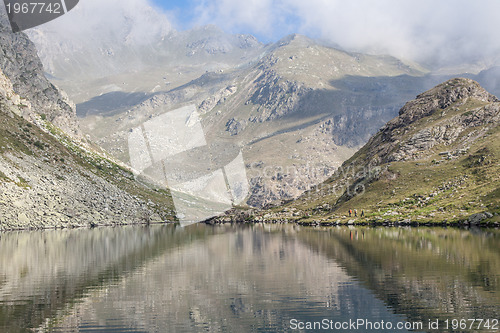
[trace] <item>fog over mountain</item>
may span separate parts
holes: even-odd
[[[76,103],[84,102],[95,96],[114,91],[143,92],[170,89],[193,80],[208,71],[215,71],[233,67],[259,56],[262,45],[254,36],[228,34],[215,26],[205,26],[186,31],[179,31],[173,28],[169,21],[167,14],[147,0],[110,1],[86,0],[65,16],[26,32],[37,47],[38,52],[47,73],[55,83],[66,91]]]
[[[115,42],[120,41],[130,45],[137,44],[146,44],[159,37],[164,36],[173,29],[166,15],[159,8],[155,7],[147,0],[109,0],[105,1],[93,0],[86,0],[80,2],[72,12],[58,19],[44,25],[40,28],[48,33],[60,32],[59,36],[68,39],[87,40],[89,39],[99,44],[109,41]]]
[[[410,1],[384,0],[377,1],[363,0],[350,1],[332,0],[312,0],[307,2],[296,0],[257,0],[242,2],[227,0],[195,0],[186,5],[190,20],[181,23],[177,11],[168,11],[160,7],[162,1],[140,0],[106,0],[87,0],[81,2],[71,13],[42,27],[44,31],[64,31],[65,38],[91,40],[120,39],[132,44],[145,44],[176,29],[180,26],[189,28],[213,24],[230,33],[251,34],[266,42],[274,42],[291,33],[300,33],[335,44],[349,51],[377,54],[388,54],[422,63],[434,69],[463,66],[464,71],[477,71],[500,64],[500,41],[497,37],[500,25],[497,15],[500,10],[500,2],[493,0],[482,0],[478,2],[463,0],[446,0],[437,2],[432,0]]]
[[[242,2],[227,0],[198,1],[196,16],[199,24],[213,23],[230,32],[246,31],[271,40],[279,39],[285,33],[299,33],[333,42],[348,50],[367,53],[386,54],[425,63],[435,68],[471,64],[488,67],[494,63],[499,64],[500,40],[497,35],[500,30],[500,22],[497,17],[500,10],[500,2],[493,0],[483,0],[474,2],[465,0],[454,0],[434,1],[430,0],[414,1],[380,0],[376,1],[366,0],[345,1],[341,0],[258,0]]]

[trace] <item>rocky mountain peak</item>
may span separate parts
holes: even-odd
[[[279,47],[293,44],[299,46],[306,47],[308,46],[317,44],[317,43],[308,37],[303,35],[297,34],[294,33],[286,36],[278,41],[275,45],[281,46]]]
[[[472,99],[478,101],[488,103],[499,101],[497,97],[489,93],[474,80],[463,78],[453,78],[417,96],[417,98],[407,103],[399,112],[399,116],[389,123],[389,128],[399,127],[408,125],[422,118],[433,114],[438,110],[443,110],[454,104],[457,106],[465,104],[468,100]]]
[[[329,180],[287,207],[297,210],[299,215],[308,216],[309,220],[317,221],[326,216],[331,220],[351,222],[351,218],[344,215],[350,209],[360,207],[373,216],[373,221],[402,221],[435,222],[439,220],[473,223],[493,217],[493,213],[485,213],[485,207],[498,210],[498,173],[500,122],[500,100],[485,90],[476,82],[470,79],[456,78],[447,81],[419,95],[403,107],[399,114],[370,139],[367,144],[342,165]],[[465,211],[463,203],[469,205]]]
[[[377,164],[398,161],[418,160],[433,153],[434,148],[442,145],[447,146],[466,147],[472,144],[478,137],[482,137],[492,126],[496,126],[500,120],[500,100],[488,92],[472,79],[456,78],[447,81],[419,95],[413,100],[408,102],[400,111],[398,116],[387,123],[362,149],[365,153],[363,163]],[[469,131],[474,134],[465,135]]]

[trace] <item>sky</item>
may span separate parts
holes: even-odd
[[[77,10],[60,19],[62,30],[81,29],[104,22],[110,30],[116,25],[122,24],[124,15],[136,24],[135,37],[138,41],[147,38],[147,31],[184,30],[213,23],[228,33],[252,34],[265,43],[274,42],[291,33],[298,33],[327,42],[347,50],[375,54],[387,54],[425,64],[433,63],[454,66],[461,64],[479,63],[487,67],[493,64],[500,65],[500,0],[246,0],[242,1],[232,0],[80,0]],[[145,8],[151,6],[160,13],[151,16]]]

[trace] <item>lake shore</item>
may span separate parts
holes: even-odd
[[[489,213],[476,213],[459,220],[447,220],[413,219],[410,217],[400,217],[381,218],[377,216],[354,217],[344,216],[337,217],[333,216],[326,217],[308,216],[293,216],[294,213],[290,214],[271,213],[267,211],[233,209],[221,215],[199,222],[209,225],[234,224],[254,224],[258,223],[277,224],[292,224],[315,227],[321,226],[325,227],[332,226],[360,226],[383,227],[419,227],[423,226],[430,227],[467,227],[500,228],[500,215]],[[90,222],[81,223],[64,221],[67,223],[44,223],[37,225],[12,222],[0,224],[0,233],[13,231],[42,230],[85,229],[90,229],[98,227],[115,227],[160,225],[175,224],[179,222],[172,220],[148,220],[147,218],[142,220],[134,220],[127,222],[123,219]]]
[[[474,226],[485,227],[500,227],[500,218],[499,214],[486,212],[473,214],[459,218],[443,219],[432,219],[431,217],[397,216],[396,215],[384,216],[372,214],[368,214],[362,217],[358,216],[337,216],[333,215],[327,216],[314,216],[302,215],[298,212],[290,211],[285,208],[280,211],[272,210],[268,211],[252,210],[244,210],[234,209],[227,212],[223,215],[209,219],[204,223],[211,224],[242,223],[258,223],[262,222],[275,224],[292,223],[304,226],[332,226],[347,225],[370,226],[433,226],[470,227]]]

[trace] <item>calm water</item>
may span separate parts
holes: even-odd
[[[407,332],[413,324],[416,331],[443,332],[482,331],[500,332],[500,326],[493,326],[500,314],[500,232],[496,230],[418,229],[386,228],[328,228],[324,229],[266,225],[212,227],[198,224],[185,228],[173,226],[130,227],[36,232],[16,232],[0,234],[0,332],[46,331],[55,332],[283,332],[318,322],[335,331],[352,332]],[[478,329],[479,322],[468,321],[467,328],[460,328],[460,319],[490,319],[490,329]],[[429,322],[439,325],[439,329],[429,329]],[[347,326],[350,320],[360,326]],[[387,322],[394,326],[389,331]]]

